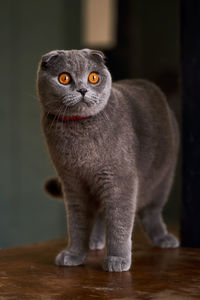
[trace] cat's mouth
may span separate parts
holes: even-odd
[[[66,102],[65,100],[65,106],[70,109],[71,108],[73,108],[79,106],[85,106],[85,105],[89,107],[93,106],[93,105],[97,104],[97,101],[86,96],[83,96],[73,99],[73,101],[68,101]]]
[[[97,103],[89,98],[85,97],[82,99],[83,103],[84,103],[89,107],[93,106],[93,105]]]

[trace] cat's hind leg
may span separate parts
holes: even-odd
[[[172,234],[169,233],[163,220],[161,211],[152,209],[150,208],[146,208],[146,209],[140,212],[139,215],[141,223],[145,232],[149,238],[151,242],[154,247],[167,248],[175,248],[179,247],[179,242],[177,238]]]
[[[104,248],[105,246],[105,222],[104,218],[103,213],[101,210],[97,215],[94,223],[92,232],[90,238],[89,248],[92,250],[99,250]]]
[[[163,219],[162,215],[162,211],[163,207],[167,200],[171,187],[173,175],[172,172],[167,178],[167,180],[164,180],[156,189],[153,194],[152,201],[145,207],[138,212],[139,218],[141,222],[143,228],[145,232],[149,238],[153,246],[163,248],[175,248],[179,247],[179,241],[174,235],[169,233]]]

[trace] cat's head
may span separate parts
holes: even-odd
[[[79,115],[80,116],[91,116],[96,114],[102,110],[106,105],[110,95],[112,82],[110,73],[106,67],[104,61],[104,54],[96,50],[84,49],[82,50],[69,50],[71,51],[59,50],[51,51],[43,56],[39,65],[37,80],[37,89],[40,100],[45,111],[48,112],[60,115],[69,116]]]

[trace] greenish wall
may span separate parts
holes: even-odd
[[[35,81],[38,62],[42,54],[53,49],[79,48],[80,32],[80,0],[44,0],[40,1],[8,0],[1,3],[0,18],[1,37],[0,74],[1,87],[0,92],[0,132],[1,136],[0,159],[1,172],[0,173],[0,248],[8,247],[64,236],[66,231],[65,212],[64,205],[52,199],[45,194],[42,186],[45,179],[54,174],[44,143],[40,127],[40,110],[35,91]]]

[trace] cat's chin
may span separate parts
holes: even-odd
[[[68,117],[76,115],[83,117],[89,116],[93,116],[97,114],[104,109],[107,103],[107,101],[99,103],[95,103],[89,100],[89,102],[87,99],[83,99],[83,100],[79,102],[75,105],[67,108],[67,109],[65,112],[65,116]]]

